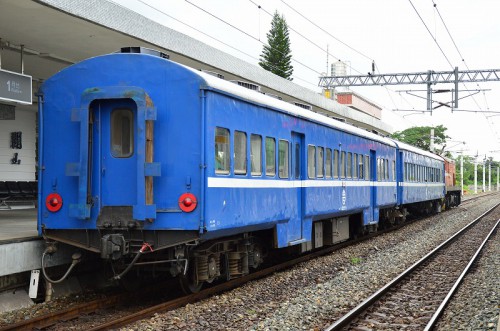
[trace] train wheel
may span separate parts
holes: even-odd
[[[191,278],[186,276],[183,275],[179,276],[179,280],[182,291],[186,294],[190,294],[199,292],[202,288],[203,287],[203,283],[199,283],[190,279]]]
[[[197,293],[201,290],[203,285],[203,281],[199,281],[196,276],[196,267],[194,263],[190,263],[191,267],[190,267],[185,275],[181,273],[178,277],[180,286],[182,290],[185,294]],[[193,262],[191,258],[189,262]]]

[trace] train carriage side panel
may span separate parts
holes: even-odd
[[[398,168],[399,176],[398,188],[398,204],[402,205],[428,201],[438,200],[444,198],[444,166],[443,159],[438,156],[403,143],[397,141],[399,158]]]
[[[378,207],[394,206],[396,202],[396,187],[394,179],[379,182],[358,173],[359,161],[370,155],[371,150],[376,151],[392,165],[395,159],[395,147],[391,146],[289,114],[279,109],[275,109],[226,92],[208,88],[205,92],[207,124],[206,137],[207,182],[206,203],[206,238],[245,231],[263,229],[276,226],[279,247],[310,240],[312,221],[363,212],[365,225],[376,223],[378,219]],[[236,148],[241,149],[243,138],[246,151],[245,169],[241,164],[241,160],[236,160]],[[281,143],[286,144],[287,174],[282,175]],[[257,161],[252,153],[254,136],[258,141],[260,154]],[[253,172],[253,162],[259,162],[260,171]],[[273,152],[266,151],[269,140],[273,146]],[[374,195],[376,186],[380,186],[378,195]],[[333,152],[338,153],[334,165]],[[340,156],[343,151],[343,165],[342,169]],[[275,158],[269,163],[269,157]],[[344,175],[339,173],[344,168]],[[349,159],[351,167],[347,167]]]

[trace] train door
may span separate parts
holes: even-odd
[[[397,201],[398,205],[402,205],[403,201],[403,191],[404,173],[404,169],[403,152],[398,152],[397,155],[397,160],[396,164],[400,166],[399,167],[396,172],[397,180]]]
[[[99,129],[99,134],[94,134],[95,139],[93,155],[100,155],[94,161],[93,176],[100,179],[100,206],[134,206],[137,202],[137,139],[136,135],[137,119],[137,107],[134,101],[127,99],[114,99],[112,100],[99,100],[94,107],[94,121],[98,124],[94,126],[94,132]]]
[[[374,150],[370,150],[370,179],[371,183],[370,190],[370,201],[372,209],[371,222],[374,221],[378,220],[378,216],[377,199],[377,162],[376,151]],[[366,226],[366,221],[365,224]]]
[[[303,229],[304,201],[304,189],[302,184],[305,179],[305,156],[304,139],[304,135],[296,132],[292,132],[292,179],[294,183],[298,183],[293,187],[296,191],[297,200],[297,216],[300,221],[301,230],[300,228],[301,239],[303,236]]]

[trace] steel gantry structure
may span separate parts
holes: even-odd
[[[450,83],[455,85],[455,88],[450,91],[454,93],[453,102],[453,108],[458,108],[458,90],[458,83],[500,81],[500,69],[474,70],[459,70],[457,66],[453,71],[433,71],[410,73],[403,73],[381,74],[369,73],[366,75],[326,76],[320,77],[319,86],[325,89],[332,89],[336,87],[347,86],[374,86],[397,85],[427,84],[427,110],[432,112],[432,85],[443,83]],[[440,105],[436,107],[444,106],[448,106],[447,104],[439,103]],[[444,92],[442,89],[437,92]]]

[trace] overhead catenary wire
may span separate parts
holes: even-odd
[[[441,52],[442,54],[445,58],[452,69],[453,70],[454,68],[452,64],[445,53],[441,47],[439,43],[435,37],[430,30],[420,14],[414,5],[412,1],[413,0],[408,0],[413,8],[415,12],[428,32],[433,40],[434,41]]]
[[[180,20],[157,8],[142,0],[135,0],[141,3],[146,6],[171,19],[197,32],[207,37],[220,43],[225,46],[234,50],[259,62],[259,59],[223,41],[204,32],[191,25]],[[318,85],[296,75],[293,75],[293,78],[299,80],[312,86],[316,86]],[[119,6],[126,8],[122,5],[118,3]]]
[[[286,2],[283,0],[280,1],[292,10],[309,22],[328,35],[337,41],[350,49],[360,55],[366,58],[371,61],[373,61],[374,60],[370,57],[352,47],[343,41],[336,37],[326,30],[321,27],[305,16]]]
[[[281,0],[286,6],[296,13],[301,17],[326,34],[339,42],[356,53],[371,61],[375,66],[377,72],[380,73],[380,71],[373,58],[354,48],[333,35],[325,29],[320,26],[316,23],[297,10],[285,1]],[[394,108],[398,108],[392,96],[391,92],[394,93],[396,92],[385,86],[383,86],[388,94],[391,101],[394,106]],[[255,5],[260,9],[263,8],[252,0],[248,0]],[[351,66],[350,67],[351,69],[360,74],[362,74],[362,72]],[[397,116],[404,120],[406,119],[399,114],[391,110]],[[341,60],[332,55],[332,57],[340,61]],[[413,125],[415,124],[411,121],[410,121]],[[270,13],[266,11],[269,15]],[[328,52],[323,49],[323,51]]]
[[[336,60],[341,60],[338,58],[322,47],[308,38],[298,31],[289,25],[287,23],[288,28],[307,41]],[[248,0],[253,4],[260,10],[261,10],[271,17],[273,17],[273,14],[266,10],[260,5],[259,5],[252,0]],[[353,69],[356,71],[358,70]]]
[[[282,54],[282,55],[286,55],[287,54],[283,54],[280,50],[274,49],[259,39],[240,29],[236,27],[228,22],[217,16],[205,9],[193,3],[188,0],[185,0],[186,2],[209,15],[235,29],[258,42]],[[320,72],[301,62],[297,60],[292,58],[292,62],[293,61],[314,72],[319,75],[321,75],[321,73]]]
[[[459,55],[461,60],[467,69],[467,70],[471,70],[470,69],[466,62],[464,57],[460,51],[456,42],[446,24],[443,17],[440,12],[438,7],[434,0],[431,0],[434,8],[438,15],[456,50]],[[473,95],[472,98],[474,102],[481,111],[482,115],[484,116],[489,127],[496,137],[498,138],[498,136],[497,132],[490,122],[489,120],[488,122],[486,115],[483,111],[477,100],[476,100]],[[487,110],[489,111],[488,103],[487,102],[485,94],[483,90],[483,95],[485,102]],[[469,91],[465,83],[462,83],[467,91]],[[475,84],[480,88],[480,87],[479,83]]]

